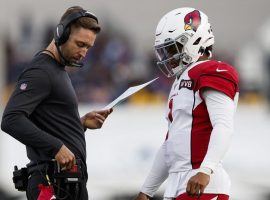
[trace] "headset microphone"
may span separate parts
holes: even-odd
[[[71,62],[66,59],[62,53],[62,52],[59,45],[57,45],[56,44],[57,50],[60,56],[60,60],[63,65],[73,67],[83,67],[83,62],[78,62],[80,61],[76,62]]]

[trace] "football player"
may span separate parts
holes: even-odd
[[[239,91],[237,71],[233,67],[226,63],[210,59],[212,55],[212,47],[214,43],[214,37],[211,26],[206,15],[202,12],[193,8],[180,8],[171,11],[161,18],[157,26],[155,40],[155,52],[158,60],[157,64],[161,70],[166,76],[175,78],[168,100],[166,118],[168,122],[168,132],[165,140],[157,154],[151,170],[143,185],[139,194],[135,200],[146,200],[152,197],[162,183],[167,179],[167,186],[164,195],[164,199],[177,200],[191,200],[195,199],[206,200],[228,200],[230,192],[230,180],[228,175],[222,165],[222,160],[230,144],[233,132],[233,119],[237,104]]]

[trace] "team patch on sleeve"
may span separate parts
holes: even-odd
[[[26,90],[27,86],[27,84],[26,83],[22,83],[20,86],[21,91],[22,90]]]
[[[188,88],[186,89],[192,90],[193,88],[194,83],[193,82],[192,80],[181,80],[180,84],[179,85],[179,89],[184,88]]]

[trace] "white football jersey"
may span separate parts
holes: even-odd
[[[167,188],[164,196],[172,196],[172,192],[182,193],[185,192],[187,182],[191,176],[195,175],[203,160],[207,152],[211,134],[213,128],[210,119],[205,102],[202,96],[203,89],[210,88],[221,92],[225,94],[233,100],[237,99],[239,90],[238,83],[238,74],[234,68],[225,63],[211,60],[212,61],[206,61],[198,62],[189,67],[181,76],[176,79],[172,86],[169,96],[166,117],[168,124],[168,131],[165,143],[165,161],[169,169],[168,184],[171,186]],[[228,193],[230,182],[229,177],[222,167],[221,162],[213,175],[212,173],[210,183],[204,192],[215,193]],[[220,191],[218,185],[222,185]],[[173,188],[174,186],[179,188]]]

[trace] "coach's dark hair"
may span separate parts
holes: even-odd
[[[82,17],[74,21],[69,25],[72,27],[76,27],[74,28],[82,27],[86,29],[92,30],[93,32],[97,34],[98,33],[101,31],[101,28],[98,23],[94,18],[86,17]],[[68,16],[72,13],[76,13],[77,12],[85,10],[82,7],[78,6],[74,6],[69,8],[68,8],[64,14],[63,14],[61,18],[60,23],[65,20],[67,16]]]

